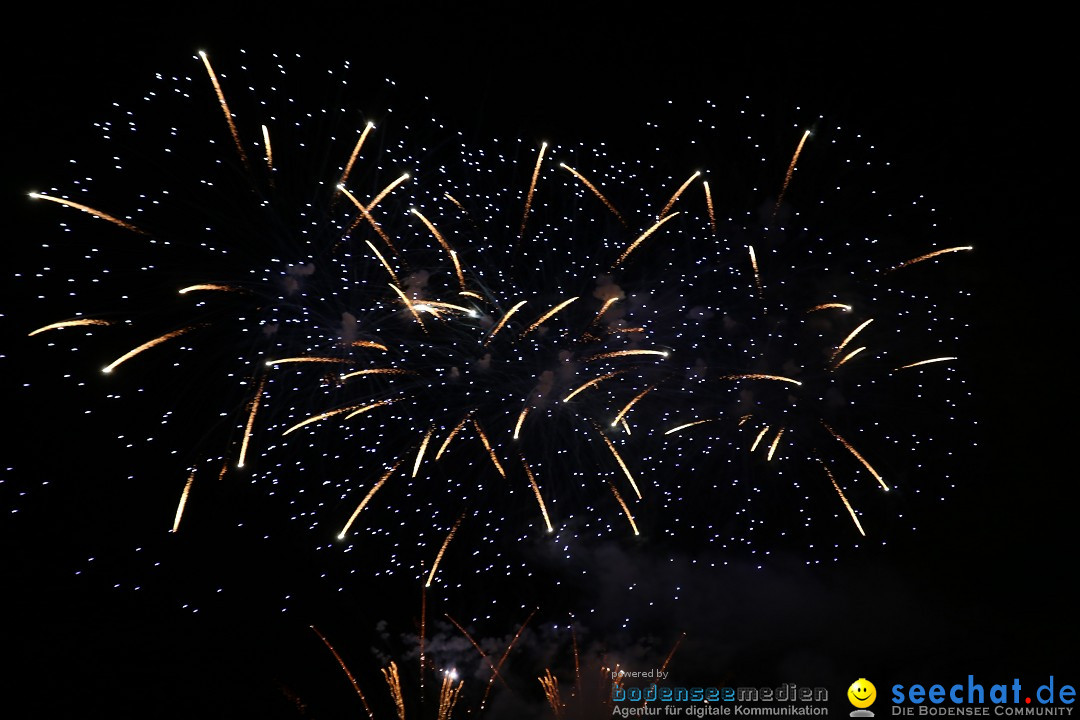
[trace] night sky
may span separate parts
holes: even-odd
[[[645,121],[660,114],[668,101],[738,103],[748,94],[767,109],[808,108],[865,135],[898,166],[891,185],[930,198],[955,245],[975,245],[950,283],[971,291],[963,372],[974,396],[966,405],[955,484],[945,501],[913,505],[915,532],[899,527],[886,546],[871,543],[809,568],[797,548],[780,548],[764,563],[735,558],[723,571],[702,572],[689,564],[665,564],[640,545],[605,544],[586,560],[593,579],[585,590],[568,584],[533,595],[511,583],[476,586],[446,607],[429,607],[429,642],[476,663],[475,652],[452,627],[438,626],[443,614],[492,603],[492,615],[470,631],[500,647],[537,606],[530,633],[506,663],[509,688],[496,687],[485,717],[546,717],[535,676],[542,667],[572,668],[564,635],[554,632],[580,589],[597,612],[580,626],[582,648],[606,650],[631,666],[652,667],[684,636],[670,669],[689,683],[765,685],[793,681],[841,692],[859,676],[879,683],[948,682],[972,673],[1042,682],[1049,675],[1077,682],[1075,475],[1068,457],[1074,431],[1067,289],[1075,257],[1062,221],[1072,202],[1063,32],[1028,20],[979,18],[983,26],[935,15],[831,16],[808,7],[786,17],[778,10],[703,16],[687,2],[632,12],[615,3],[605,12],[554,2],[510,13],[494,2],[452,9],[327,8],[283,15],[171,6],[127,15],[20,9],[10,24],[22,51],[9,61],[5,190],[7,257],[0,320],[0,370],[9,400],[0,487],[5,656],[0,709],[12,717],[55,717],[105,713],[125,717],[358,717],[364,712],[345,675],[310,626],[316,625],[343,655],[366,695],[383,708],[387,693],[378,670],[393,658],[415,675],[408,640],[420,614],[420,585],[399,579],[336,590],[318,574],[346,574],[359,557],[324,558],[274,518],[280,508],[239,488],[221,489],[200,505],[204,533],[193,541],[166,533],[185,474],[144,447],[125,452],[110,436],[105,405],[88,420],[82,412],[107,392],[68,393],[53,382],[61,371],[26,334],[47,314],[26,278],[40,268],[42,233],[55,237],[57,209],[27,200],[27,191],[69,183],[67,161],[113,102],[132,104],[157,73],[205,73],[193,54],[201,48],[226,66],[238,51],[300,53],[307,68],[349,59],[374,78],[392,77],[399,97],[428,97],[432,114],[476,136],[602,142],[632,154]],[[619,588],[634,580],[650,586],[630,599]],[[246,518],[244,532],[226,530],[232,517]],[[140,552],[160,558],[164,569],[152,570]],[[161,486],[145,485],[161,467]],[[137,482],[124,474],[141,465]]]

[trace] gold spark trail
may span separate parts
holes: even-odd
[[[398,295],[415,319],[425,333],[427,332],[426,326],[425,326],[421,317],[413,304],[402,290],[394,284],[390,284],[390,286]]]
[[[567,395],[563,400],[563,402],[567,402],[582,391],[607,379],[609,379],[619,374],[627,372],[629,370],[618,370],[600,376],[586,382]]]
[[[505,478],[506,474],[495,453],[485,433],[479,423],[475,418],[471,418],[474,427],[481,441],[488,453],[495,467],[501,476]]]
[[[425,434],[420,445],[414,465],[412,477],[416,477],[418,473],[424,454],[431,436],[436,426],[432,425]]]
[[[767,432],[770,426],[766,425],[759,433],[756,437],[754,442],[751,447],[750,452],[754,452],[763,437]]]
[[[522,300],[513,306],[499,321],[485,340],[484,342],[484,346],[488,345],[494,337],[505,324],[513,314],[526,304],[527,300]]]
[[[756,286],[759,294],[759,298],[764,302],[763,287],[755,252],[752,245],[747,247],[748,248]]]
[[[867,536],[858,518],[856,513],[836,481],[833,475],[826,464],[818,458],[818,461],[822,466],[852,519],[856,527],[862,536]]]
[[[150,234],[132,224],[108,214],[86,205],[56,197],[33,192],[28,196],[33,199],[42,199],[85,212],[91,215],[107,221],[125,229],[142,235],[146,235]]]
[[[619,357],[642,355],[653,355],[667,358],[670,352],[664,351],[644,349],[634,349],[632,350],[623,350],[597,354],[583,359],[582,362],[589,362],[597,360],[609,359]]]
[[[185,287],[178,290],[178,294],[186,294],[191,292],[200,291],[231,292],[245,292],[240,288],[228,285],[207,283],[203,284],[198,284]]]
[[[860,353],[866,350],[866,347],[860,347],[845,355],[842,359],[835,363],[832,369],[834,371],[847,362],[856,356]]]
[[[461,202],[447,192],[444,192],[444,196],[462,212],[468,214]]]
[[[641,499],[642,495],[632,475],[614,445],[600,427],[596,425],[596,429],[604,441],[613,456],[625,474],[638,498]],[[633,525],[633,520],[631,517],[631,522]]]
[[[213,69],[207,55],[203,50],[198,52],[204,64],[217,96],[231,135],[239,155],[246,169],[250,167],[248,159],[241,142],[230,110],[216,74]]]
[[[833,352],[830,359],[835,359],[848,343],[859,333],[873,321],[872,318],[863,322],[850,333],[839,345]]]
[[[393,181],[375,196],[366,208],[369,213],[389,194],[401,184],[410,179],[409,173],[404,173]]]
[[[527,221],[530,211],[537,181],[544,155],[548,146],[547,142],[543,142],[541,146],[533,172],[528,190],[519,233],[519,239],[523,239]]]
[[[386,375],[415,375],[420,374],[416,371],[396,368],[371,368],[351,372],[341,375],[339,379],[342,381],[355,377],[367,375],[375,375],[379,374]]]
[[[710,227],[713,234],[715,235],[717,230],[716,220],[714,212],[714,207],[710,187],[708,181],[703,181],[704,191],[706,200],[706,204],[710,222]]]
[[[465,281],[462,268],[456,252],[452,250],[450,252],[451,259],[455,267],[455,271],[458,279],[461,292],[465,292]]]
[[[378,349],[384,351],[384,352],[388,350],[387,346],[373,341],[361,340],[355,340],[348,343],[353,347],[364,347]]]
[[[669,212],[676,201],[696,178],[700,177],[701,173],[700,171],[696,171],[680,186],[669,200],[660,213],[657,220],[664,218]]]
[[[572,303],[579,299],[579,297],[575,296],[558,304],[543,315],[523,332],[521,336],[522,338],[538,327],[557,313]]]
[[[261,401],[267,379],[265,373],[261,378],[255,393],[251,401],[247,422],[241,444],[240,452],[237,463],[237,468],[243,468],[246,461],[246,455],[253,429],[256,414]]]
[[[169,340],[184,334],[194,328],[194,325],[167,333],[145,343],[135,348],[103,368],[102,372],[106,374],[110,373],[119,365],[144,351]]]
[[[359,514],[363,510],[374,495],[385,483],[397,469],[403,460],[399,459],[376,483],[369,491],[360,503],[347,522],[338,536],[338,540],[343,540],[347,535],[349,530]]]
[[[342,175],[338,184],[339,188],[347,183],[348,177],[366,139],[373,128],[374,124],[369,122],[365,127],[360,136],[349,157]]]
[[[312,624],[310,627],[330,651],[333,655],[346,675],[368,714],[370,720],[374,720],[374,714],[356,680],[340,655],[324,635]]]
[[[306,363],[333,363],[344,364],[352,361],[347,358],[320,356],[301,356],[299,357],[292,357],[277,359],[273,359],[265,361],[266,367],[274,367],[285,364]]]
[[[274,169],[273,166],[273,158],[272,149],[268,127],[264,123],[261,127],[263,136],[265,150],[266,150],[265,160],[267,164],[268,171],[272,174]]]
[[[590,325],[595,325],[606,312],[619,298],[615,297],[611,297],[606,300],[594,318]]]
[[[641,392],[628,402],[617,415],[615,419],[612,423],[612,427],[617,426],[620,421],[623,420],[626,415],[635,404],[647,394],[655,388],[655,385],[647,388]]]
[[[786,428],[781,427],[774,439],[771,445],[767,455],[767,461],[771,461],[779,443],[780,439],[784,432]]]
[[[410,211],[421,220],[450,257],[455,267],[456,272],[461,290],[465,290],[465,283],[462,270],[455,251],[451,247],[440,232],[433,223],[416,209]]]
[[[802,386],[801,382],[785,376],[755,373],[747,373],[743,374],[738,374],[722,376],[718,379],[727,380],[752,379],[786,382],[795,385]]]
[[[777,214],[782,203],[783,198],[792,179],[796,164],[804,146],[806,140],[811,134],[811,130],[807,129],[804,133],[797,147],[786,172],[784,181],[776,202],[773,215]]]
[[[527,415],[531,409],[529,405],[525,405],[520,413],[513,432],[513,439],[518,441],[520,430]]]
[[[971,251],[975,248],[972,246],[960,246],[942,249],[925,254],[901,263],[886,270],[886,272],[890,272],[949,253],[965,251]]]
[[[332,410],[310,417],[292,426],[282,433],[283,437],[297,430],[308,425],[340,414],[357,410],[358,408],[362,410],[373,408],[380,403],[369,405],[353,405]],[[351,413],[348,417],[353,417]]]
[[[451,431],[444,441],[436,455],[436,461],[440,458],[452,440],[462,429],[471,417],[472,414],[471,410]]]
[[[419,303],[417,303],[434,312],[442,309],[452,310],[466,314],[474,313],[472,309],[464,306],[445,302],[429,300],[424,300]]]
[[[940,357],[920,361],[912,363],[896,368],[895,371],[916,367],[928,364],[957,360],[957,357]]]
[[[681,213],[676,212],[664,216],[655,223],[633,242],[619,257],[611,267],[611,271],[623,263],[628,256],[645,240],[664,224]]]
[[[522,455],[521,460],[542,514],[549,533],[553,532],[553,527],[551,523],[549,515],[538,484],[531,469]]]
[[[627,517],[636,537],[640,534],[635,521],[626,503],[617,489],[609,480],[608,482],[609,488],[618,502]]]
[[[823,426],[843,445],[847,448],[852,455],[870,472],[879,483],[884,490],[888,491],[890,489],[877,472],[850,443],[837,433],[833,428],[823,421],[821,421]]]
[[[186,482],[181,495],[176,512],[173,525],[171,529],[172,534],[178,532],[179,525],[188,499],[195,474],[191,472]]]
[[[839,303],[824,303],[816,306],[812,307],[805,311],[807,314],[818,311],[829,309],[839,309],[845,312],[852,312],[852,306],[847,304]]]
[[[28,333],[28,337],[52,330],[80,326],[107,326],[112,324],[112,322],[98,319],[76,319],[53,323],[34,330]]]
[[[671,429],[665,432],[664,435],[668,435],[673,434],[687,428],[701,424],[714,421],[712,419],[702,419],[683,424]]]
[[[424,587],[430,587],[432,583],[438,567],[447,548],[465,517],[464,512],[457,520],[449,532],[442,545],[436,557]]]
[[[375,254],[378,259],[390,275],[395,285],[400,285],[400,282],[396,274],[384,257],[370,241],[365,240],[365,242],[368,246]]]
[[[389,405],[397,401],[394,400],[384,400],[376,402],[361,407],[346,415],[344,419],[349,419],[365,413],[378,407]]]
[[[564,163],[560,163],[560,167],[564,168],[572,174],[594,194],[616,217],[625,228],[628,224],[623,217],[608,199],[586,178],[578,171]]]

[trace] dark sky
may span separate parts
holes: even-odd
[[[701,599],[680,626],[688,629],[684,673],[757,684],[798,677],[839,689],[861,675],[899,682],[943,682],[979,671],[1036,679],[1051,674],[1076,680],[1075,505],[1075,474],[1067,458],[1072,435],[1070,353],[1062,338],[1071,326],[1065,292],[1075,257],[1061,221],[1069,204],[1070,135],[1064,111],[1068,79],[1061,30],[1017,18],[952,18],[891,8],[885,17],[821,13],[815,8],[701,15],[698,5],[673,1],[639,11],[549,3],[510,12],[495,2],[448,9],[324,7],[284,14],[182,6],[115,15],[92,7],[70,13],[22,9],[10,25],[22,51],[7,66],[9,141],[6,145],[7,273],[27,272],[42,214],[26,208],[25,191],[68,179],[49,175],[78,150],[65,144],[116,97],[144,86],[159,68],[188,67],[193,51],[277,50],[371,65],[452,118],[453,126],[506,135],[605,138],[631,145],[642,117],[669,98],[733,100],[749,94],[777,106],[811,106],[881,139],[915,185],[944,208],[961,244],[977,245],[967,280],[977,297],[972,367],[980,438],[955,495],[917,533],[818,573],[781,559],[761,573],[737,566],[720,581],[609,549],[618,562],[643,562],[634,572],[663,584],[686,583]],[[318,622],[348,652],[370,694],[383,691],[368,648],[395,651],[373,628],[381,612],[412,618],[420,597],[369,587],[372,606],[360,609],[334,598],[282,615],[256,597],[224,602],[196,617],[178,610],[171,594],[184,577],[202,577],[177,553],[177,576],[154,593],[111,592],[106,578],[72,579],[82,546],[130,548],[132,541],[108,541],[112,515],[80,529],[103,534],[88,540],[64,528],[78,510],[60,482],[41,488],[42,467],[99,482],[102,463],[90,456],[34,456],[50,445],[39,437],[51,419],[18,379],[36,361],[28,357],[17,297],[4,291],[2,372],[13,402],[0,498],[21,512],[5,517],[2,528],[5,653],[17,668],[2,675],[0,707],[14,718],[100,712],[133,717],[302,717],[295,694],[311,717],[344,717],[361,711],[345,678],[307,625]],[[251,558],[253,577],[278,561],[290,571],[306,563],[300,552],[281,547],[281,558]],[[657,618],[655,647],[669,647],[678,635]],[[634,646],[643,640],[602,636],[592,640]],[[246,562],[237,547],[216,568]],[[523,617],[482,631],[502,636]],[[625,609],[614,596],[600,598],[615,614]]]

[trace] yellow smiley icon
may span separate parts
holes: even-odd
[[[862,709],[871,706],[876,698],[876,689],[874,685],[864,678],[860,678],[849,687],[847,694],[849,700],[854,707]]]

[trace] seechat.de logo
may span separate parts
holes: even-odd
[[[968,674],[966,682],[902,685],[892,685],[892,715],[907,716],[1033,716],[1072,716],[1072,706],[1075,702],[1076,690],[1073,685],[1063,683],[1052,675],[1032,692],[1032,683],[1023,683],[1015,676],[1011,681],[988,684],[978,681],[973,674]]]

